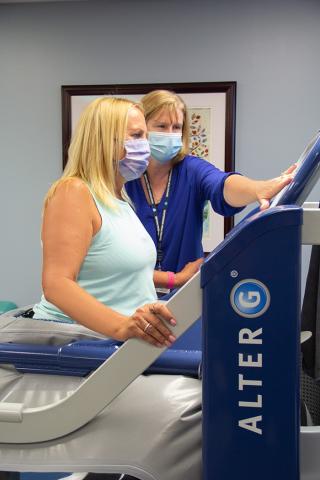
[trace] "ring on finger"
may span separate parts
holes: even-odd
[[[148,329],[152,326],[151,323],[148,322],[145,326],[143,330],[145,334],[146,332],[147,334]]]

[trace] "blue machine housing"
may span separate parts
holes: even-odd
[[[241,480],[299,479],[299,459],[300,403],[299,399],[300,337],[300,271],[302,210],[295,206],[274,208],[254,215],[239,224],[224,241],[213,251],[201,269],[201,285],[203,289],[203,435],[204,479]]]

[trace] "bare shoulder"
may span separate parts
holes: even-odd
[[[79,198],[83,197],[86,198],[90,198],[91,196],[90,192],[88,187],[84,181],[78,178],[71,178],[62,180],[58,183],[56,188],[55,195],[78,196]]]
[[[69,206],[82,208],[86,206],[91,207],[92,203],[92,197],[88,187],[81,179],[75,178],[69,178],[71,179],[62,180],[57,184],[52,194],[47,203],[48,208],[56,206],[67,208]]]

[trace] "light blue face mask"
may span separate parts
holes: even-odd
[[[180,150],[182,146],[182,133],[173,133],[155,132],[151,131],[153,132],[148,132],[148,138],[150,146],[151,152],[151,156],[160,163],[164,164],[170,161],[177,155]]]
[[[149,142],[145,139],[139,140],[127,140],[124,144],[126,152],[126,156],[119,161],[119,171],[121,175],[126,181],[130,181],[139,178],[148,167],[150,155],[151,155],[150,150]]]

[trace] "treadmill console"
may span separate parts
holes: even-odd
[[[312,139],[303,152],[297,162],[297,166],[293,181],[282,189],[273,199],[270,204],[270,207],[274,207],[280,205],[285,205],[294,204],[300,206],[303,204],[313,187],[317,182],[320,176],[320,130]]]

